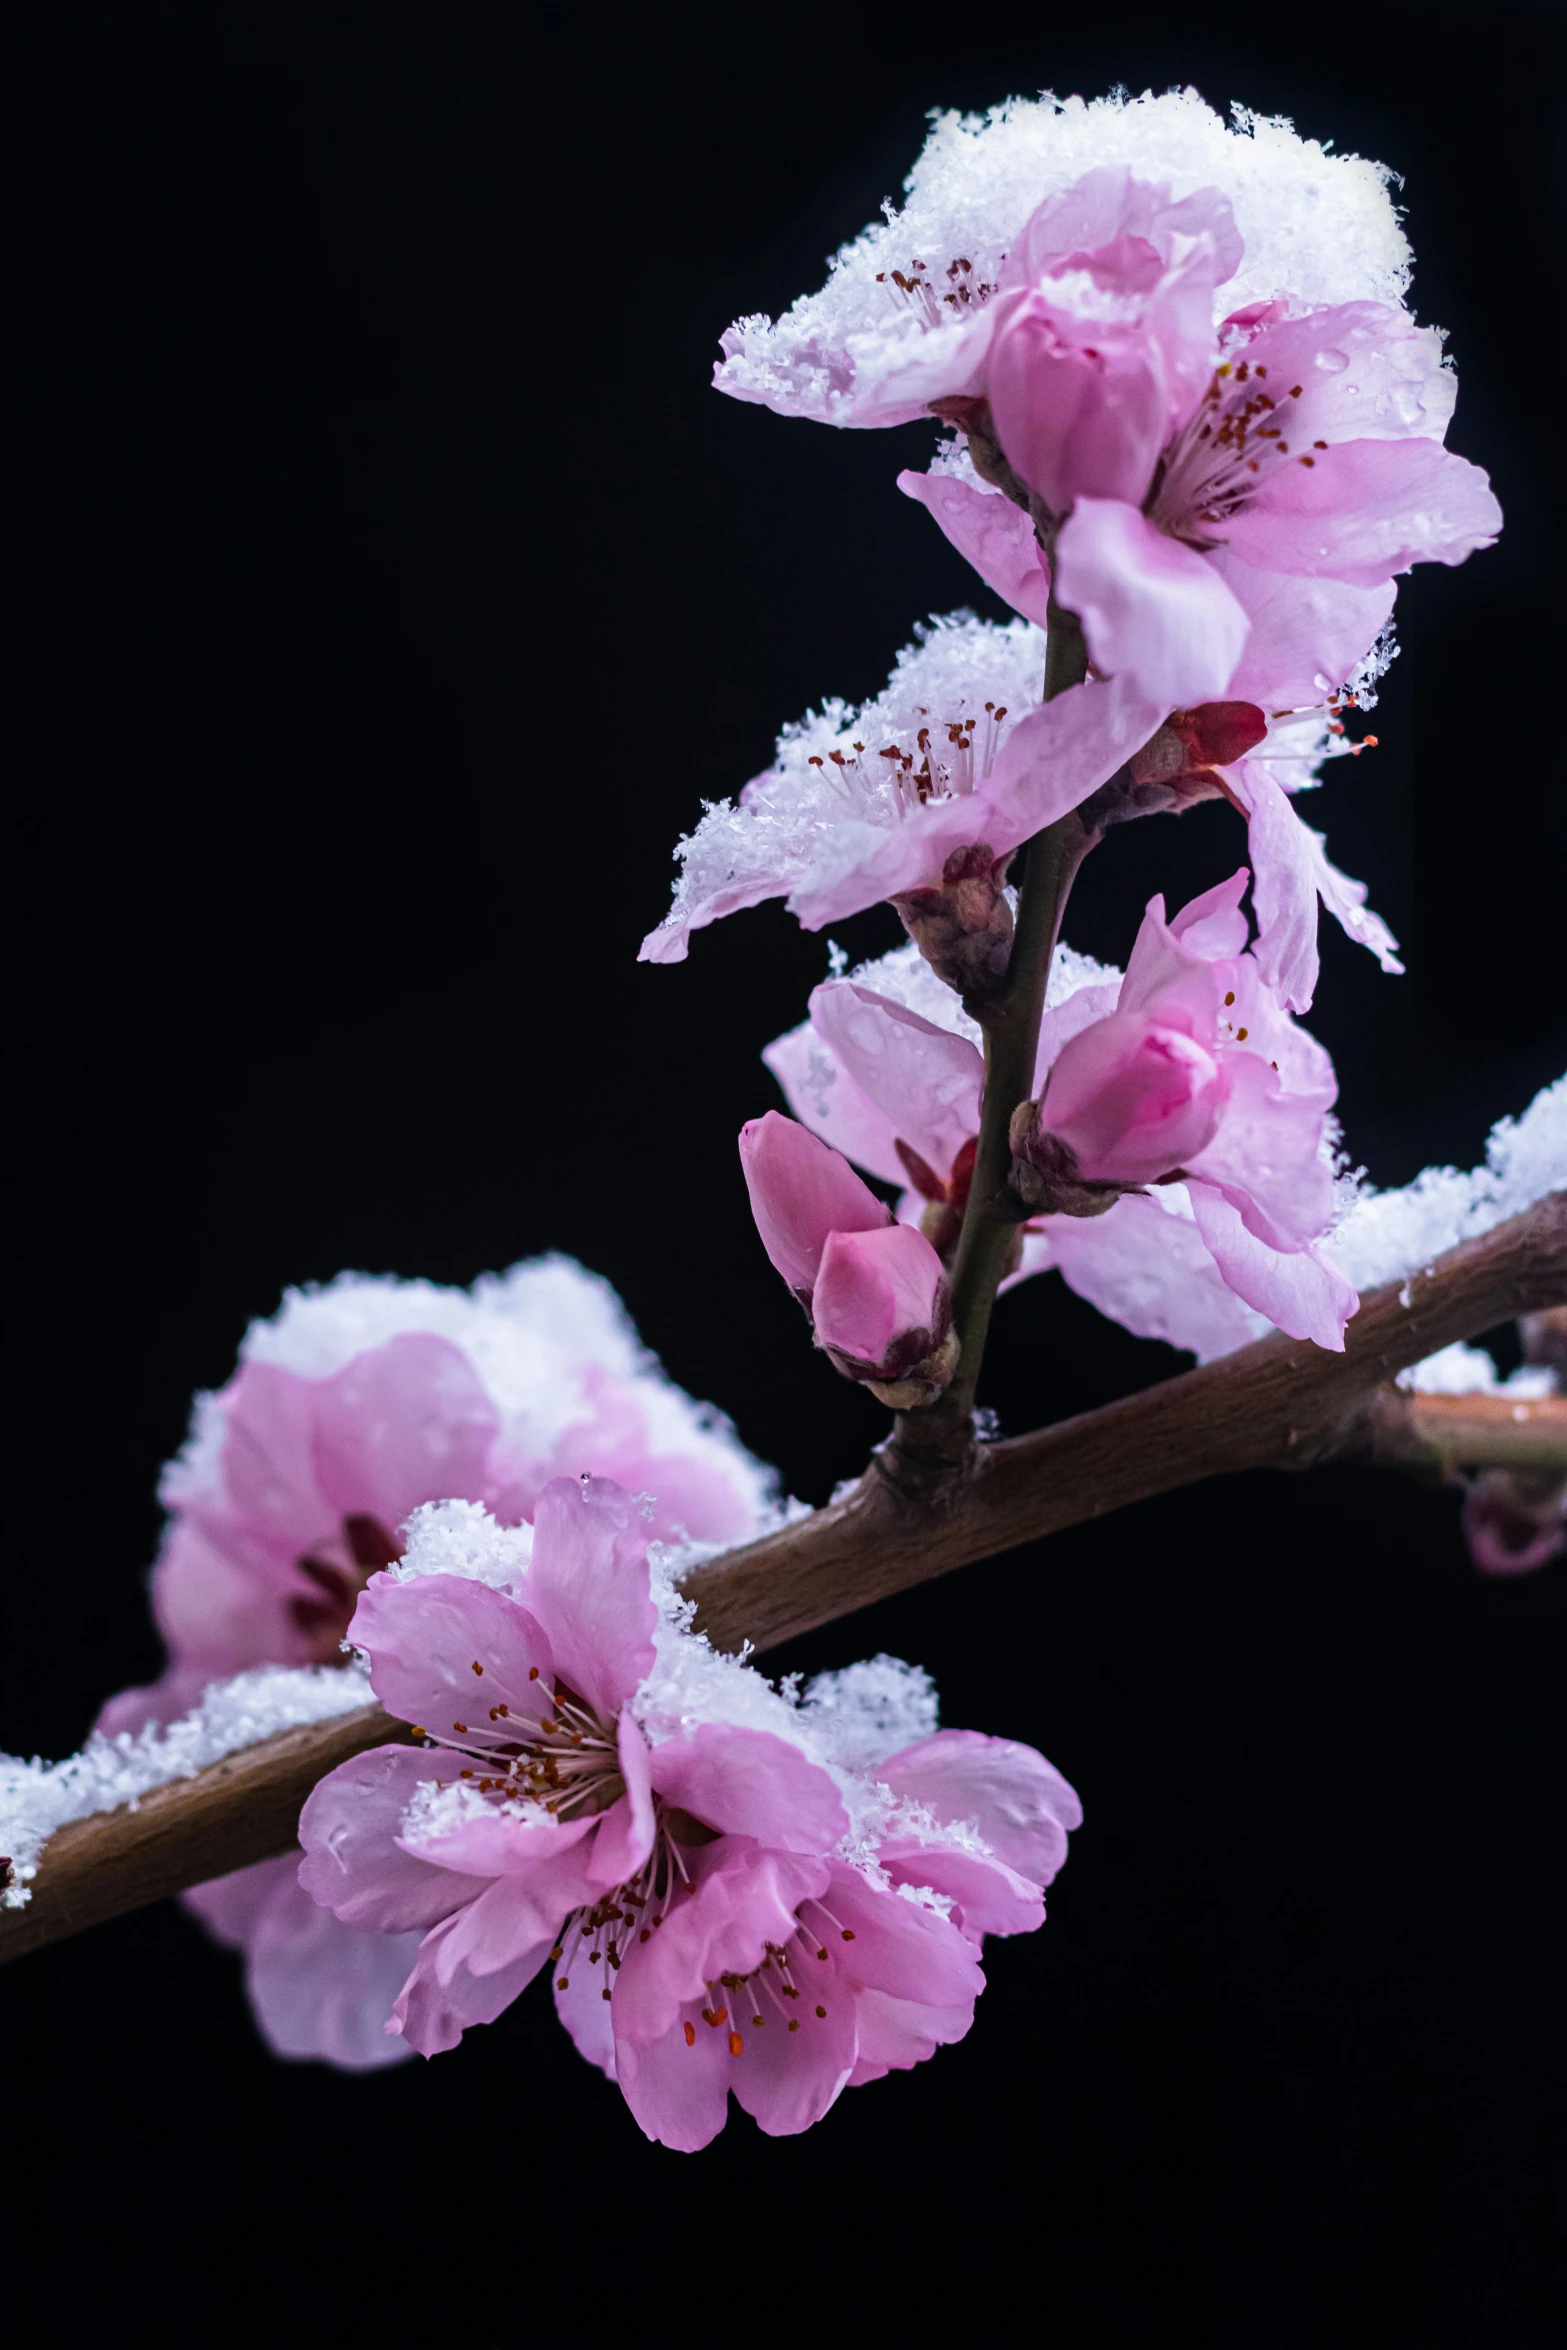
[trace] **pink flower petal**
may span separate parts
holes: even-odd
[[[479,1977],[460,1967],[442,1974],[441,1960],[444,1944],[467,1912],[434,1928],[421,1943],[415,1964],[393,2009],[393,2026],[415,2051],[430,2057],[455,2047],[467,2027],[492,2021],[504,2011],[536,1975],[547,1954],[548,1944],[523,1951],[508,1964]]]
[[[1001,1861],[1042,1887],[1050,1883],[1066,1859],[1068,1832],[1082,1826],[1082,1807],[1076,1792],[1047,1759],[1026,1744],[967,1731],[941,1731],[895,1754],[877,1766],[875,1775],[906,1800],[926,1805],[940,1822],[973,1822]]]
[[[695,1889],[668,1898],[660,1925],[647,1924],[648,1940],[629,1939],[614,1988],[613,2021],[618,2045],[650,2045],[673,2027],[683,2006],[705,1996],[705,1987],[726,1973],[748,1975],[763,1962],[769,1945],[784,1947],[796,1933],[796,1912],[802,1901],[825,1890],[830,1872],[823,1859],[763,1849],[750,1837],[732,1836],[695,1851]]]
[[[274,2054],[290,2059],[316,2059],[350,2071],[377,2070],[404,2060],[413,2050],[387,2029],[399,1992],[416,1960],[420,1939],[417,1933],[392,1934],[355,1930],[312,1901],[289,1869],[289,1880],[278,1884],[248,1939],[246,1987],[261,2034]]]
[[[913,1839],[882,1844],[877,1856],[895,1883],[927,1888],[953,1900],[952,1921],[976,1944],[984,1933],[1007,1935],[1037,1930],[1044,1922],[1044,1901],[1040,1885],[1002,1862],[976,1853],[921,1845]]]
[[[588,1861],[589,1882],[595,1887],[607,1891],[633,1878],[652,1852],[655,1823],[647,1742],[628,1709],[622,1711],[616,1732],[620,1771],[627,1791],[623,1797],[600,1816]]]
[[[746,2018],[738,2024],[743,2044],[740,2055],[732,2058],[729,2083],[738,2101],[766,2135],[777,2137],[799,2134],[821,2120],[847,2085],[856,2060],[858,2044],[858,1999],[837,1979],[806,1984],[806,1996],[794,2004],[803,2012],[787,2020],[775,2012],[759,2031]],[[797,2021],[799,2029],[790,2033],[787,2021]]]
[[[647,1565],[647,1530],[630,1496],[610,1479],[560,1479],[547,1486],[536,1505],[534,1547],[526,1584],[527,1603],[549,1640],[555,1672],[607,1721],[632,1697],[654,1662],[653,1637],[657,1621]]]
[[[1290,1336],[1311,1341],[1329,1351],[1343,1351],[1343,1329],[1358,1307],[1358,1296],[1348,1279],[1315,1249],[1286,1254],[1273,1250],[1247,1230],[1238,1212],[1222,1194],[1203,1183],[1190,1183],[1188,1190],[1198,1230],[1231,1289]]]
[[[1242,658],[1250,625],[1244,609],[1205,556],[1158,531],[1134,505],[1111,498],[1081,496],[1056,540],[1057,592],[1062,605],[1080,616],[1094,664],[1105,674],[1133,679],[1140,693],[1163,712],[1223,698]]]
[[[873,1175],[901,1186],[907,1173],[896,1151],[897,1129],[825,1047],[809,1019],[765,1048],[761,1057],[782,1088],[794,1118],[827,1145]]]
[[[984,1977],[970,1943],[945,1917],[908,1899],[873,1888],[856,1870],[834,1863],[829,1890],[818,1904],[804,1904],[801,1921],[818,1929],[841,1970],[856,1983],[923,2004],[951,2006],[975,1999],[984,1988]]]
[[[1392,614],[1397,590],[1391,578],[1364,587],[1342,580],[1260,569],[1221,544],[1205,557],[1247,616],[1251,626],[1228,690],[1235,696],[1270,709],[1308,708],[1321,702],[1353,675]]]
[[[817,986],[810,999],[810,1023],[854,1083],[937,1173],[947,1174],[962,1144],[977,1132],[983,1079],[983,1059],[975,1044],[859,983],[843,979]],[[895,1181],[906,1180],[900,1161]]]
[[[498,1590],[460,1576],[438,1575],[401,1583],[383,1575],[373,1578],[361,1596],[350,1626],[350,1638],[370,1656],[372,1688],[388,1710],[442,1738],[455,1734],[471,1747],[499,1744],[509,1733],[489,1719],[490,1708],[505,1704],[522,1719],[537,1719],[541,1692],[551,1692],[556,1662],[549,1640],[532,1612]],[[427,1779],[441,1774],[427,1768]]]
[[[773,1111],[743,1127],[740,1139],[741,1162],[758,1231],[771,1262],[796,1294],[808,1299],[816,1280],[824,1248],[831,1233],[872,1231],[888,1224],[888,1211],[837,1152],[829,1149],[805,1128]]]
[[[830,1850],[848,1830],[848,1818],[830,1775],[789,1742],[769,1732],[718,1723],[702,1723],[687,1736],[673,1738],[653,1749],[650,1764],[652,1784],[667,1804],[679,1806],[710,1827],[727,1834],[755,1837],[760,1843],[783,1851],[814,1854]]]
[[[343,1923],[389,1934],[429,1927],[453,1912],[472,1889],[445,1869],[409,1855],[397,1842],[404,1814],[419,1785],[433,1777],[436,1758],[419,1749],[386,1745],[353,1758],[323,1778],[308,1796],[299,1821],[304,1857],[297,1867],[298,1881],[316,1902],[331,1910]]]
[[[950,1325],[950,1291],[941,1258],[925,1235],[908,1224],[895,1224],[871,1233],[833,1233],[828,1240],[811,1300],[812,1320],[821,1343],[878,1376],[899,1377],[942,1342]]]
[[[707,2145],[725,2126],[728,2092],[738,2066],[728,2053],[727,2031],[708,2029],[693,2010],[693,2040],[689,2047],[679,2022],[657,2040],[645,2045],[618,2041],[616,2051],[617,2078],[632,2116],[648,2138],[677,2151],[694,2152]]]
[[[857,1997],[858,2050],[849,2085],[856,2086],[884,2077],[890,2069],[908,2069],[930,2057],[938,2046],[955,2043],[966,2035],[973,2021],[972,2002],[945,2008],[893,1999],[883,1992],[863,1989]]]
[[[1150,1197],[1126,1196],[1100,1217],[1090,1219],[1056,1216],[1044,1220],[1052,1259],[1070,1288],[1133,1333],[1192,1351],[1201,1362],[1217,1359],[1250,1341],[1254,1329],[1215,1263],[1194,1223],[1164,1210]]]
[[[315,1384],[269,1363],[247,1362],[241,1368],[226,1394],[224,1406],[223,1480],[235,1511],[292,1553],[305,1550],[325,1532],[335,1531],[336,1514],[316,1484],[313,1453]]]
[[[905,470],[896,477],[900,491],[925,506],[950,542],[990,588],[1015,610],[1043,628],[1047,623],[1050,589],[1049,575],[1032,520],[1013,500],[999,491],[983,490],[955,476]]]
[[[1494,540],[1501,527],[1502,513],[1483,471],[1428,439],[1345,441],[1317,452],[1309,465],[1292,461],[1269,478],[1251,504],[1224,524],[1224,536],[1234,555],[1264,571],[1321,575],[1372,588],[1420,560],[1455,565]]]
[[[335,1519],[351,1513],[369,1513],[393,1530],[423,1501],[485,1492],[491,1454],[499,1429],[499,1416],[469,1358],[450,1341],[429,1333],[405,1333],[359,1355],[331,1377],[313,1384],[311,1457],[317,1483]]]
[[[579,1964],[574,1972],[562,1978],[555,1974],[551,1987],[557,2014],[581,2055],[613,2081],[618,2078],[611,2004],[602,1997],[603,1985],[596,1979],[599,1971]],[[568,1987],[563,1992],[559,1984],[564,1978]]]
[[[1286,1093],[1280,1075],[1255,1053],[1231,1048],[1223,1058],[1231,1086],[1222,1121],[1208,1146],[1184,1159],[1189,1175],[1223,1192],[1250,1232],[1272,1249],[1290,1251],[1306,1248],[1326,1230],[1332,1216],[1333,1182],[1330,1168],[1319,1153],[1324,1105],[1319,1095]]]

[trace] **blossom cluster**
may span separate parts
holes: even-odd
[[[1121,975],[1077,987],[1045,1015],[1028,1098],[1010,1102],[1011,1191],[983,1209],[1017,1218],[1010,1277],[1050,1264],[1133,1327],[1213,1355],[1269,1324],[1336,1350],[1358,1295],[1324,1246],[1343,1208],[1329,1057],[1296,1022],[1317,986],[1319,901],[1392,972],[1397,943],[1292,804],[1325,764],[1375,742],[1351,734],[1391,656],[1396,577],[1418,561],[1459,562],[1494,539],[1501,515],[1483,473],[1443,445],[1457,390],[1440,335],[1407,308],[1408,250],[1382,171],[1243,112],[1228,126],[1191,91],[1131,99],[1010,102],[982,118],[940,117],[907,184],[909,203],[839,252],[823,291],[726,333],[717,387],[786,415],[863,429],[934,418],[948,431],[929,469],[898,480],[1018,618],[1001,626],[960,613],[924,628],[872,702],[828,705],[781,736],[774,765],[682,840],[674,906],[642,954],[672,961],[699,926],[776,894],[812,929],[886,899],[898,910],[932,984],[897,957],[815,990],[805,1029],[769,1052],[795,1116],[841,1157],[833,1168],[762,1123],[742,1144],[757,1218],[775,1265],[800,1288],[775,1237],[830,1191],[848,1215],[852,1161],[905,1190],[898,1214],[932,1244],[928,1259],[905,1248],[903,1292],[838,1347],[807,1284],[819,1343],[861,1378],[873,1330],[882,1363],[919,1359],[924,1388],[940,1380],[938,1271],[955,1271],[984,1120],[983,1042],[1006,990],[1013,938],[1012,860],[1024,843],[1075,814],[1084,848],[1124,821],[1222,799],[1246,822],[1248,864],[1174,914],[1152,899]],[[891,1256],[869,1191],[830,1260]]]
[[[786,1103],[746,1123],[739,1155],[760,1240],[829,1362],[899,1414],[970,1411],[990,1294],[1051,1268],[1111,1318],[1210,1360],[1270,1329],[1340,1351],[1362,1286],[1400,1276],[1558,1185],[1567,1162],[1567,1079],[1494,1136],[1486,1168],[1376,1195],[1342,1155],[1330,1056],[1300,1023],[1317,987],[1319,904],[1393,973],[1398,943],[1294,805],[1323,769],[1374,744],[1359,728],[1390,660],[1396,579],[1419,560],[1455,564],[1493,540],[1501,517],[1484,475],[1444,446],[1457,388],[1438,333],[1408,309],[1409,252],[1381,169],[1241,112],[1228,126],[1190,91],[1131,99],[1010,102],[982,118],[939,117],[898,210],[842,249],[821,292],[725,334],[718,389],[785,415],[867,430],[927,417],[943,435],[928,467],[897,478],[1013,618],[954,613],[919,626],[876,697],[825,705],[782,731],[772,764],[683,839],[673,907],[641,949],[654,964],[684,958],[694,930],[776,896],[811,930],[886,901],[908,942],[851,970],[837,949],[801,1020],[763,1053]],[[797,1687],[711,1647],[680,1587],[687,1565],[764,1531],[793,1509],[725,1421],[665,1378],[604,1282],[551,1257],[461,1290],[347,1274],[255,1325],[161,1486],[170,1519],[151,1585],[169,1664],[157,1684],[117,1695],[72,1766],[5,1766],[0,1821],[29,1871],[49,1827],[99,1798],[199,1767],[265,1713],[302,1723],[377,1699],[400,1733],[328,1774],[305,1803],[296,1851],[185,1895],[214,1936],[242,1950],[256,2018],[275,2051],[361,2069],[449,2049],[544,1977],[566,2029],[653,2140],[688,2151],[710,2143],[735,2099],[771,2135],[807,2129],[849,2088],[922,2062],[971,2027],[987,1937],[1034,1931],[1082,1810],[1067,1780],[1029,1745],[938,1724],[929,1677],[885,1656]],[[1155,894],[1127,928],[1124,972],[1057,943],[1075,864],[1123,823],[1219,801],[1244,824],[1214,884],[1181,906]],[[1466,1522],[1479,1566],[1514,1573],[1562,1547],[1561,1494],[1514,1480],[1473,1485]],[[1411,1375],[1416,1390],[1486,1384],[1487,1359],[1450,1349]],[[1027,914],[1044,834],[1062,849],[1049,922]],[[1527,1378],[1563,1375],[1554,1324]]]
[[[502,1530],[479,1504],[436,1504],[414,1513],[405,1558],[368,1583],[350,1628],[377,1695],[421,1743],[378,1747],[323,1779],[302,1814],[300,1886],[346,1928],[383,1935],[403,1971],[387,2033],[430,2056],[497,2015],[547,1968],[559,2015],[581,2052],[613,2079],[648,2137],[691,2151],[723,2127],[730,2091],[768,2134],[792,2134],[816,2122],[843,2090],[916,2063],[967,2032],[982,1984],[982,1937],[1034,1930],[1080,1811],[1074,1792],[1041,1755],[1011,1741],[939,1729],[926,1676],[888,1658],[782,1692],[693,1632],[664,1554],[621,1486],[589,1477],[546,1486],[530,1529]]]

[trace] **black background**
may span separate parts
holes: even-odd
[[[553,1246],[609,1273],[666,1365],[815,1501],[858,1465],[882,1418],[814,1359],[750,1229],[732,1138],[774,1096],[756,1051],[799,1017],[825,949],[772,906],[703,933],[678,971],[636,966],[682,827],[765,763],[778,723],[827,692],[872,693],[918,616],[987,598],[893,479],[929,436],[828,433],[718,399],[705,387],[720,328],[820,282],[822,257],[898,190],[932,104],[1190,80],[1402,171],[1421,314],[1450,328],[1464,386],[1451,444],[1491,470],[1509,519],[1497,551],[1407,581],[1374,755],[1337,771],[1312,814],[1409,948],[1410,977],[1388,981],[1328,924],[1315,1028],[1338,1058],[1349,1142],[1381,1183],[1482,1154],[1487,1128],[1561,1068],[1560,365],[1562,16],[1550,6],[1326,4],[1311,11],[964,10],[800,6],[708,16],[522,7],[57,9],[11,79],[26,171],[11,219],[12,477],[22,504],[20,707],[35,723],[12,788],[10,1088],[29,1190],[12,1226],[5,1747],[68,1753],[108,1692],[157,1668],[141,1583],[158,1531],[152,1487],[197,1387],[222,1383],[247,1318],[344,1264],[458,1281]],[[742,2117],[700,2158],[649,2148],[534,1995],[449,2057],[364,2080],[270,2062],[249,2032],[233,1962],[168,1906],[28,1961],[2,1984],[17,2263],[51,2279],[57,2330],[132,2308],[170,2334],[323,2337],[382,2304],[484,2342],[653,2319],[744,2335],[1011,2325],[1062,2344],[1523,2343],[1545,2338],[1567,2188],[1560,2042],[1559,1573],[1497,1585],[1468,1570],[1450,1499],[1346,1471],[1180,1494],[886,1605],[771,1660],[813,1669],[887,1646],[938,1673],[948,1720],[1035,1740],[1075,1779],[1089,1812],[1040,1938],[995,1946],[975,2032],[921,2071],[851,2095],[805,2140],[768,2142]],[[1003,1307],[987,1388],[1011,1429],[1163,1377],[1177,1359],[1102,1322],[1051,1279]],[[1090,864],[1067,922],[1075,945],[1121,962],[1152,887],[1180,902],[1244,855],[1233,817],[1214,806],[1122,834]],[[854,953],[894,941],[885,911],[839,928]]]

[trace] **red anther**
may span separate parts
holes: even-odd
[[[1314,468],[1315,459],[1310,456],[1303,456],[1297,461],[1307,468]]]
[[[849,1929],[841,1929],[841,1938],[845,1941],[853,1941],[856,1937],[854,1931]]]
[[[556,1986],[557,1990],[563,1992],[569,1989],[569,1977],[563,1976],[557,1979]]]
[[[1292,387],[1289,397],[1294,398],[1300,397],[1302,393],[1303,387],[1299,385]]]
[[[731,2057],[738,2057],[743,2053],[743,2036],[738,2030],[731,2030],[728,2035],[728,2050]]]
[[[539,1676],[539,1667],[530,1668],[528,1677],[530,1681],[538,1680]]]
[[[685,2040],[688,2048],[694,2047],[696,2038],[694,2026],[688,2019],[683,2026]]]
[[[815,2012],[818,2018],[825,2019],[826,2013],[826,2009],[824,2005],[817,2005]]]
[[[1379,738],[1373,734],[1369,734],[1362,739],[1360,748],[1377,747]]]
[[[997,723],[1004,719],[1007,714],[1007,706],[1003,705],[995,709],[994,716]]]
[[[1317,439],[1313,444],[1313,448],[1325,451],[1328,446],[1325,440]]]
[[[788,2030],[792,2032],[799,2030],[799,2021],[796,2017],[788,2020]]]

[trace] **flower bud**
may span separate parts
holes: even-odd
[[[856,1175],[846,1159],[793,1120],[773,1111],[744,1125],[738,1143],[755,1222],[770,1260],[808,1311],[827,1242],[833,1233],[858,1234],[885,1228],[892,1222],[890,1211]]]
[[[1056,1136],[1041,1126],[1039,1103],[1027,1100],[1014,1110],[1008,1131],[1013,1157],[1011,1187],[1029,1213],[1095,1216],[1105,1213],[1128,1187],[1117,1182],[1084,1182],[1074,1153]]]
[[[1039,1125],[1069,1150],[1082,1180],[1132,1186],[1168,1178],[1212,1142],[1230,1091],[1229,1075],[1202,1044],[1179,1028],[1163,1025],[1138,1012],[1116,1012],[1088,1027],[1065,1045],[1052,1068],[1039,1109]]]
[[[908,934],[936,975],[971,1005],[985,1003],[999,992],[1007,973],[1013,934],[1013,912],[1002,887],[1001,874],[1008,859],[997,859],[986,843],[964,845],[947,856],[940,883],[898,894],[893,901]]]
[[[934,1400],[955,1369],[959,1345],[951,1329],[951,1297],[946,1275],[932,1244],[913,1226],[893,1225],[877,1231],[834,1232],[825,1243],[810,1305],[818,1339],[842,1373],[866,1384],[893,1409],[909,1409]]]

